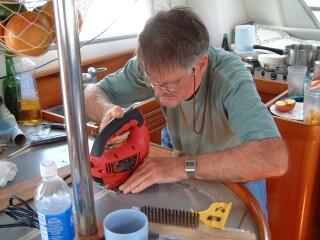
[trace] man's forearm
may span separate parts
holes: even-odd
[[[262,140],[249,142],[231,149],[219,152],[202,154],[197,156],[197,163],[198,167],[196,173],[196,178],[203,179],[226,182],[242,182],[259,179],[270,177],[281,176],[287,171],[288,165],[288,154],[286,145],[281,138],[268,138]]]
[[[85,89],[84,92],[85,106],[85,110],[86,116],[92,120],[97,122],[100,123],[105,116],[108,111],[114,107],[114,106],[110,101],[108,97],[105,93],[104,91],[97,87],[93,84],[89,84]]]

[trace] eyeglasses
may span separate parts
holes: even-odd
[[[137,80],[141,83],[149,87],[156,88],[156,87],[160,89],[164,92],[169,93],[177,93],[177,91],[182,83],[190,73],[189,72],[185,74],[182,78],[176,81],[172,82],[167,82],[160,84],[156,84],[154,81],[150,80],[146,73],[142,70],[141,70],[137,77]],[[192,69],[192,73],[194,73],[195,69],[193,67]],[[171,86],[173,87],[173,89],[168,87]]]

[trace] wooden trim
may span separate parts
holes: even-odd
[[[258,232],[259,238],[257,239],[266,240],[271,240],[271,235],[269,227],[268,222],[264,214],[262,209],[257,201],[250,191],[241,183],[225,183],[226,186],[237,195],[248,209],[254,220]]]
[[[125,51],[124,51],[108,55],[101,57],[96,58],[83,61],[81,65],[84,66],[89,66],[94,65],[97,63],[98,63],[110,60],[112,61],[112,60],[121,58],[124,56],[128,56],[131,58],[134,54],[135,50],[133,49]],[[56,67],[49,70],[41,71],[36,73],[35,76],[37,78],[45,77],[50,75],[55,74],[60,72],[59,67]]]
[[[284,98],[288,96],[288,90],[285,90],[285,91],[281,93],[267,102],[268,103],[265,103],[268,108],[269,108],[277,101],[282,98]]]
[[[36,74],[36,79],[39,96],[40,102],[42,109],[48,109],[63,104],[62,95],[62,91],[60,77],[60,73],[59,68],[55,68],[50,70],[44,71]],[[104,57],[97,58],[85,61],[82,62],[82,72],[87,72],[88,67],[94,67],[96,68],[107,67],[107,71],[103,72],[97,73],[97,80],[102,79],[106,75],[115,72],[124,66],[129,59],[133,57],[134,53],[134,49],[118,53],[104,56]]]
[[[288,89],[288,86],[286,82],[280,82],[272,80],[268,80],[264,79],[254,78],[254,81],[256,85],[256,87],[260,97],[261,97],[262,102],[266,103],[268,102],[279,95],[280,94]]]

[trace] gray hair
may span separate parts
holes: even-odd
[[[161,74],[167,70],[174,70],[176,67],[191,68],[195,61],[202,55],[207,53],[209,45],[209,34],[204,24],[201,20],[200,17],[189,8],[185,7],[176,7],[166,11],[161,11],[149,19],[146,23],[143,30],[139,36],[137,50],[136,48],[137,59],[148,75],[152,71]]]

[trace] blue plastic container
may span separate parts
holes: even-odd
[[[13,129],[11,125],[6,121],[2,119],[0,119],[0,144],[7,144],[10,140],[10,134]]]

